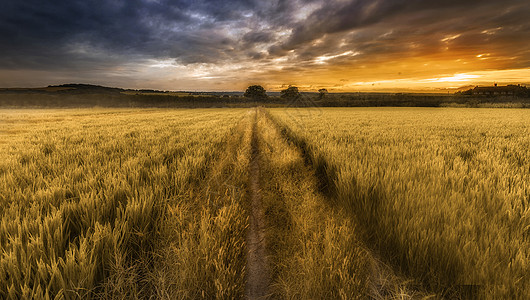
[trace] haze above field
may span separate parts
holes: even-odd
[[[300,0],[284,1],[234,0],[220,1],[162,0],[68,1],[6,0],[0,11],[0,87],[33,87],[70,82],[81,82],[111,86],[168,90],[241,91],[251,84],[260,84],[269,90],[280,90],[290,83],[310,92],[322,88],[337,92],[372,91],[443,91],[464,86],[503,84],[530,84],[530,48],[528,43],[530,3],[524,0],[493,1],[373,0],[344,1],[340,0]]]

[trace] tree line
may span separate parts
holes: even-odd
[[[264,100],[268,98],[266,91],[261,85],[251,85],[245,90],[244,97],[255,100],[259,101],[260,100]],[[285,89],[280,91],[280,97],[286,99],[293,100],[300,99],[301,95],[298,87],[294,86],[290,86]],[[322,88],[318,90],[320,99],[323,99],[328,93],[327,89]]]

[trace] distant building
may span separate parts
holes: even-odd
[[[471,95],[482,96],[524,96],[528,95],[529,90],[525,86],[517,85],[498,86],[496,83],[494,86],[486,87],[480,87],[478,86],[471,90]]]

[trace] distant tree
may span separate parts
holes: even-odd
[[[280,93],[282,98],[289,99],[296,99],[300,97],[300,93],[298,87],[294,86],[289,86],[288,88],[281,91]]]
[[[328,93],[328,90],[324,88],[322,88],[318,90],[319,94],[319,99],[323,99]]]
[[[244,97],[256,100],[262,100],[267,98],[266,90],[261,86],[259,85],[252,85],[247,88],[244,94]]]

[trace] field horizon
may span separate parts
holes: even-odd
[[[234,92],[202,92],[143,90],[126,89],[84,84],[66,84],[39,88],[8,88],[0,89],[0,108],[88,108],[95,107],[166,108],[251,107],[259,106],[270,107],[453,107],[530,108],[530,90],[523,86],[512,86],[510,90],[506,91],[505,87],[476,88],[450,93],[424,93],[358,92],[354,93],[332,92],[324,89],[314,92],[303,92],[293,85],[278,92],[271,92],[263,89],[263,94],[250,94],[246,91]],[[295,89],[295,93],[285,93],[291,89]]]

